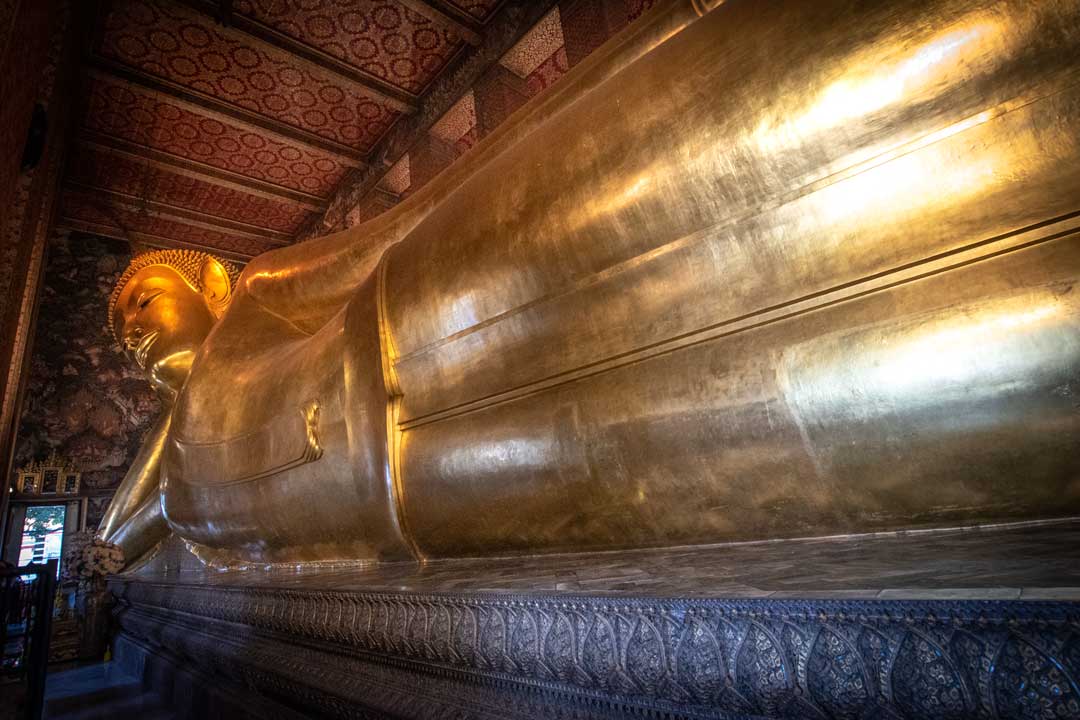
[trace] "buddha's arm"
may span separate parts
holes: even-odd
[[[162,453],[171,424],[171,407],[162,414],[146,437],[139,451],[112,500],[98,529],[98,535],[107,541],[114,542],[114,537],[119,529],[149,497],[157,498]]]

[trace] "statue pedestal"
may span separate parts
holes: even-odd
[[[98,661],[104,656],[108,640],[110,619],[110,613],[114,600],[105,586],[105,581],[88,583],[86,589],[80,589],[77,604],[77,612],[79,620],[79,659],[83,661]]]
[[[369,567],[343,565],[221,572],[201,570],[174,545],[140,571],[112,579],[122,643],[233,694],[250,695],[265,716],[267,704],[324,716],[537,718],[706,717],[884,717],[929,718],[1077,716],[1080,711],[1080,523],[1058,523],[1041,526],[765,543],[694,549]]]

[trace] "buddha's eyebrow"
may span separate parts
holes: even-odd
[[[137,308],[139,298],[144,291],[134,292],[133,290],[128,296],[126,302],[122,304],[126,310]]]
[[[136,305],[140,304],[149,293],[157,293],[159,294],[165,292],[164,288],[159,287],[152,285],[148,285],[140,290],[137,294],[134,292],[129,296],[128,303],[129,307],[133,303]]]

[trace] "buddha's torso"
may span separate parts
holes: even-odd
[[[315,334],[305,333],[240,296],[204,346],[176,403],[164,464],[165,485],[164,508],[169,521],[190,539],[220,545],[220,528],[235,526],[244,537],[254,514],[269,527],[273,513],[258,508],[258,497],[278,486],[311,485],[312,529],[325,524],[326,510],[315,510],[320,487],[332,483],[352,485],[352,466],[349,460],[349,435],[342,409],[345,402],[344,309]],[[293,506],[278,513],[294,522],[301,507]],[[212,538],[205,530],[214,527]]]
[[[240,297],[201,350],[176,404],[173,426],[177,441],[195,444],[228,442],[228,438],[247,435],[283,413],[292,405],[299,407],[309,400],[332,395],[341,385],[341,321],[336,317],[321,331],[312,335],[300,331],[285,321],[261,311],[244,297]],[[206,478],[203,482],[221,482],[225,480]]]

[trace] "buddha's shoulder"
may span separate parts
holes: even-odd
[[[280,322],[226,323],[228,315],[200,349],[174,409],[174,426],[182,437],[203,440],[247,433],[281,416],[293,416],[306,403],[339,391],[343,379],[342,333],[330,330],[310,335],[297,331]]]

